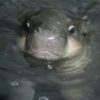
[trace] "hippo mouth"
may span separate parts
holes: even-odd
[[[34,46],[31,47],[28,52],[30,54],[34,57],[36,58],[50,60],[57,60],[67,57],[71,57],[76,55],[81,52],[82,47],[79,42],[80,41],[78,41],[73,38],[69,37],[67,41],[67,44],[66,45],[61,47],[61,44],[60,46],[52,44],[48,46],[47,44],[44,45],[40,44],[34,47]]]
[[[52,51],[48,50],[50,51],[46,50],[36,49],[32,51],[31,54],[33,56],[40,59],[53,60],[57,60],[62,58],[63,56],[63,54],[58,51],[60,50],[56,51],[58,50],[53,51],[51,50]]]

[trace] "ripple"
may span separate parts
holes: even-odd
[[[39,97],[39,100],[48,100],[50,99],[44,96],[41,97]]]

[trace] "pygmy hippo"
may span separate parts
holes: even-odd
[[[56,73],[62,73],[64,76],[77,74],[83,72],[83,70],[87,65],[90,61],[90,57],[91,53],[90,46],[91,41],[90,40],[90,34],[87,27],[89,23],[88,21],[84,21],[80,18],[78,18],[68,12],[63,12],[56,9],[44,9],[37,12],[35,12],[27,13],[23,19],[22,24],[19,29],[20,30],[18,35],[17,38],[17,43],[19,47],[19,49],[22,53],[29,64],[33,67],[38,68],[38,66],[41,68],[48,69],[46,70],[50,69],[54,71]],[[82,91],[76,89],[72,89],[72,91],[68,90],[62,89],[62,93],[63,93],[66,99],[69,98],[71,98],[67,100],[84,100],[79,98],[85,97],[81,95],[81,93]],[[72,97],[71,94],[72,92],[72,95],[76,93],[75,97]],[[40,63],[37,62],[40,61]]]

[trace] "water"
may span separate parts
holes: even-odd
[[[100,91],[99,86],[100,88],[100,66],[100,60],[99,62],[100,56],[100,45],[99,47],[100,39],[100,33],[99,35],[100,29],[100,17],[99,10],[100,12],[100,7],[99,3],[94,9],[90,9],[92,10],[87,15],[82,18],[86,19],[88,17],[92,22],[91,26],[92,38],[92,61],[88,66],[86,69],[86,74],[72,77],[74,76],[67,76],[65,79],[63,76],[59,76],[59,80],[57,77],[53,72],[50,72],[53,70],[52,66],[48,64],[47,69],[50,71],[44,70],[42,71],[33,69],[28,67],[29,66],[24,59],[20,54],[17,47],[16,46],[16,41],[17,29],[20,24],[17,20],[17,19],[20,15],[20,13],[24,11],[31,10],[36,11],[42,8],[56,8],[64,10],[71,10],[75,13],[76,12],[78,8],[76,7],[81,7],[81,5],[84,9],[88,5],[93,1],[97,1],[99,2],[99,0],[93,0],[89,1],[85,0],[78,1],[80,0],[0,0],[0,100],[64,100],[64,98],[61,93],[63,92],[59,90],[63,89],[62,88],[66,90],[67,89],[68,100],[72,100],[70,97],[75,95],[76,94],[81,95],[81,92],[85,97],[81,98],[81,100],[100,100],[100,94],[99,96]],[[53,78],[55,83],[51,82],[50,83],[49,78]],[[72,99],[74,100],[78,100],[77,99],[77,97]],[[41,74],[41,77],[38,75]],[[56,83],[59,83],[58,86]],[[58,81],[61,80],[63,81]]]

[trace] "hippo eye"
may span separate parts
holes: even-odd
[[[25,30],[30,30],[32,25],[31,26],[31,21],[29,20],[25,20],[23,24]]]
[[[75,27],[76,26],[73,25],[69,26],[68,31],[70,33],[74,33],[75,31]]]
[[[29,28],[30,28],[30,23],[28,22],[26,22],[26,27]]]

